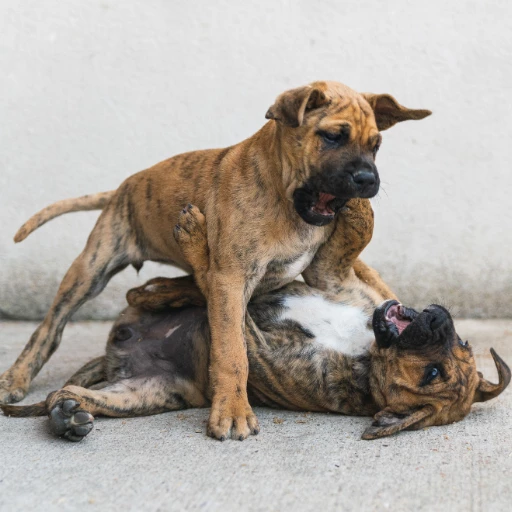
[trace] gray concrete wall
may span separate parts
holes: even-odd
[[[2,0],[0,7],[0,196],[0,309],[7,318],[39,318],[45,312],[68,265],[82,248],[98,214],[78,213],[53,221],[16,247],[11,238],[22,222],[38,209],[58,199],[114,188],[128,175],[185,150],[231,145],[256,131],[264,121],[264,113],[280,91],[318,79],[338,79],[359,90],[391,93],[407,106],[432,109],[435,115],[422,122],[402,124],[385,133],[378,161],[384,185],[374,204],[377,217],[375,239],[364,255],[396,289],[404,301],[420,304],[435,300],[450,304],[458,315],[509,316],[512,299],[512,237],[509,195],[512,183],[510,140],[511,124],[512,32],[509,25],[512,3],[504,1],[432,0],[428,2],[347,0],[343,1],[173,1],[97,0],[64,2],[49,0],[26,1]],[[132,269],[116,277],[103,295],[82,309],[79,317],[109,318],[122,306],[125,289],[149,277],[173,271],[149,263],[138,278]]]

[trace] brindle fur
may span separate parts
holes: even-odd
[[[21,240],[45,221],[67,211],[98,208],[103,210],[82,252],[65,275],[49,311],[12,367],[0,377],[0,403],[17,402],[25,396],[32,380],[59,345],[63,328],[71,316],[82,304],[100,293],[111,277],[131,264],[138,268],[147,260],[169,263],[190,272],[191,268],[169,230],[177,221],[180,210],[191,200],[208,218],[208,271],[198,282],[207,283],[199,288],[208,298],[208,315],[211,328],[211,378],[214,392],[208,430],[209,435],[223,440],[233,426],[237,438],[258,432],[257,420],[249,405],[246,390],[248,367],[244,338],[246,304],[251,296],[277,289],[290,282],[301,273],[321,246],[344,244],[342,227],[334,220],[324,225],[307,224],[297,213],[293,195],[308,183],[326,183],[335,190],[337,205],[353,197],[366,197],[377,192],[361,192],[350,177],[355,165],[364,165],[378,176],[373,162],[380,139],[379,132],[401,121],[426,117],[431,112],[404,108],[388,95],[360,94],[337,82],[316,82],[282,94],[267,113],[268,122],[253,136],[238,144],[224,149],[204,150],[178,155],[130,177],[114,191],[51,206],[36,216],[21,228],[14,240]],[[330,270],[323,260],[321,251],[308,268],[307,283],[320,288],[325,281],[341,283],[346,264],[338,261]],[[319,130],[342,130],[347,138],[342,147],[327,150],[319,135]],[[358,264],[360,273],[371,276],[372,271]]]
[[[248,306],[245,329],[249,366],[248,390],[251,403],[295,410],[374,416],[374,422],[363,434],[364,439],[383,437],[407,428],[415,429],[458,421],[468,414],[473,402],[487,400],[498,395],[510,383],[510,369],[491,349],[500,377],[500,384],[490,384],[477,371],[471,348],[460,344],[450,317],[441,333],[442,343],[423,343],[414,350],[406,350],[397,345],[384,348],[375,342],[358,356],[350,356],[324,346],[298,322],[280,321],[279,315],[289,297],[323,297],[334,303],[352,305],[364,311],[369,320],[376,305],[389,296],[378,291],[387,288],[376,273],[372,277],[380,281],[376,287],[363,281],[348,267],[342,286],[322,291],[297,281],[252,299]],[[208,375],[210,345],[211,341],[204,298],[192,280],[159,278],[128,292],[129,307],[121,314],[110,333],[105,357],[96,359],[77,372],[62,390],[51,393],[46,401],[32,406],[1,406],[5,414],[16,416],[49,414],[55,433],[73,441],[79,441],[92,430],[94,415],[121,417],[156,414],[165,411],[209,406],[212,396],[212,383]],[[196,256],[196,276],[209,265],[204,216],[196,207],[189,207],[175,233],[184,253]],[[339,256],[348,260],[358,256],[368,240],[364,230],[351,237],[351,247],[341,248]],[[347,232],[359,225],[361,211],[353,199],[340,217]],[[426,367],[433,362],[443,366],[443,379],[425,386],[421,381]],[[85,389],[102,378],[109,383],[100,390]],[[420,339],[413,334],[413,343]]]

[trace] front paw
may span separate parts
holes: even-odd
[[[201,251],[205,250],[207,245],[206,224],[205,218],[201,211],[195,205],[189,204],[179,213],[178,223],[174,229],[174,236],[183,251]]]
[[[208,426],[207,434],[211,437],[222,441],[226,440],[231,434],[231,439],[243,441],[250,435],[257,435],[259,432],[259,426],[258,421],[249,404],[247,399],[228,397],[230,396],[215,396],[213,400]]]
[[[76,400],[70,399],[66,399],[55,404],[50,412],[50,422],[53,430],[56,435],[63,437],[71,441],[77,442],[82,440],[92,430],[94,418],[90,413],[80,408],[80,404]]]

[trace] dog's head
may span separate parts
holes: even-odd
[[[330,223],[339,209],[351,198],[368,198],[376,196],[381,181],[374,161],[381,142],[380,132],[389,128],[398,122],[414,119],[421,119],[431,114],[429,110],[414,110],[403,107],[391,95],[381,94],[358,93],[338,82],[315,82],[309,85],[284,92],[268,110],[265,118],[275,120],[281,138],[285,141],[281,149],[284,154],[283,171],[284,184],[289,198],[293,199],[296,212],[308,223],[319,227]]]
[[[499,376],[499,384],[491,384],[477,370],[471,347],[457,335],[452,318],[446,309],[434,304],[419,313],[391,299],[375,310],[373,318],[373,326],[376,342],[371,349],[372,360],[370,378],[371,390],[380,412],[375,415],[373,424],[363,433],[363,439],[373,439],[390,435],[405,429],[418,429],[430,426],[447,424],[461,420],[468,414],[473,403],[486,401],[499,395],[509,384],[511,377],[510,369],[492,348],[491,351]]]

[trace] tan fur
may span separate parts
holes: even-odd
[[[363,433],[363,439],[375,439],[407,429],[415,429],[459,421],[469,413],[472,403],[491,399],[500,394],[510,382],[511,374],[507,366],[491,348],[500,378],[499,384],[490,384],[477,371],[471,348],[460,344],[455,331],[449,328],[440,350],[439,340],[418,350],[404,349],[398,343],[385,348],[374,342],[368,352],[354,357],[322,346],[322,339],[313,340],[299,328],[279,322],[279,307],[290,297],[300,298],[323,297],[334,303],[349,305],[367,312],[369,319],[373,310],[388,295],[380,295],[378,290],[388,288],[372,270],[371,285],[359,279],[351,269],[351,259],[357,258],[369,240],[373,226],[370,220],[359,230],[359,212],[354,199],[340,215],[346,231],[351,234],[349,243],[330,253],[334,268],[339,257],[348,266],[342,285],[322,292],[300,282],[291,283],[279,290],[258,296],[250,302],[245,324],[245,333],[250,369],[248,387],[252,403],[295,410],[374,416],[374,423]],[[157,278],[127,294],[131,306],[123,312],[110,333],[106,356],[93,361],[77,372],[62,389],[50,394],[45,402],[29,406],[2,406],[4,413],[16,417],[49,414],[55,433],[73,441],[80,441],[92,430],[93,414],[118,417],[154,414],[191,407],[207,407],[212,396],[212,382],[208,375],[208,356],[210,341],[204,308],[196,308],[206,300],[190,278]],[[185,254],[194,256],[196,277],[208,270],[208,251],[205,233],[206,220],[197,208],[190,206],[180,218],[180,224],[175,234]],[[433,363],[443,366],[443,375],[428,384],[423,383],[426,368]],[[99,390],[84,389],[96,381],[102,374],[109,385]],[[233,428],[233,436],[241,441],[245,437]],[[207,288],[206,279],[200,285]]]
[[[11,369],[0,376],[0,403],[17,401],[24,397],[31,381],[58,346],[63,328],[69,318],[84,302],[100,293],[110,278],[130,264],[139,267],[146,259],[175,265],[187,271],[192,269],[171,233],[181,211],[190,201],[208,217],[208,272],[203,276],[208,287],[208,312],[212,338],[211,355],[211,374],[214,393],[208,433],[218,439],[226,438],[232,426],[239,438],[258,431],[257,421],[249,405],[246,390],[248,367],[243,339],[246,306],[251,296],[280,287],[297,277],[287,272],[293,261],[304,255],[311,257],[338,229],[335,222],[322,227],[307,224],[296,213],[292,200],[294,191],[310,178],[315,169],[360,155],[374,155],[380,140],[378,126],[384,129],[399,121],[424,118],[430,111],[406,109],[398,104],[378,101],[389,95],[370,95],[366,97],[337,82],[316,82],[310,85],[285,93],[266,114],[271,119],[253,136],[230,148],[198,151],[178,155],[130,177],[114,193],[108,192],[91,199],[81,199],[57,204],[33,219],[17,234],[17,241],[48,219],[67,211],[105,206],[83,250],[64,277],[50,310]],[[331,153],[322,150],[318,129],[350,128],[350,138],[334,161]],[[336,266],[328,276],[330,280],[342,280]],[[315,272],[311,270],[309,280],[314,286]],[[313,265],[324,266],[318,257]],[[340,235],[334,235],[337,243],[344,238]]]

